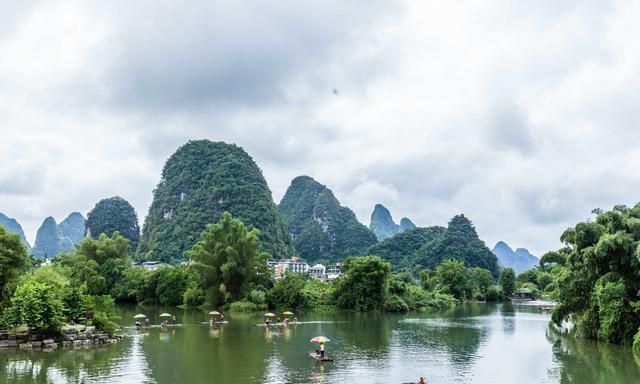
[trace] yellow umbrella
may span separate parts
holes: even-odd
[[[270,312],[267,313],[263,315],[266,317],[275,317],[276,315]]]
[[[290,311],[287,311],[283,312],[283,315],[293,315],[294,313]]]
[[[330,339],[324,336],[317,336],[310,340],[310,342],[325,343],[329,341],[330,341]]]

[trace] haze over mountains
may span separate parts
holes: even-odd
[[[510,267],[518,274],[535,267],[539,264],[539,259],[533,255],[525,248],[518,248],[514,251],[507,243],[500,241],[495,246],[492,251],[498,258],[499,263],[503,267]]]
[[[437,226],[421,228],[405,217],[397,225],[388,209],[381,204],[374,206],[369,227],[360,223],[351,209],[342,205],[329,188],[308,176],[295,177],[277,207],[259,167],[241,147],[227,143],[198,140],[184,144],[167,160],[157,187],[153,192],[153,201],[141,232],[134,207],[124,199],[117,196],[100,200],[89,213],[87,221],[80,212],[73,212],[58,225],[53,217],[46,218],[38,230],[32,253],[37,258],[50,258],[61,252],[71,251],[76,243],[86,236],[98,237],[101,232],[110,235],[116,230],[130,240],[135,257],[170,262],[184,261],[184,252],[196,242],[207,224],[216,223],[225,210],[241,220],[250,228],[257,228],[264,251],[277,259],[297,255],[310,261],[337,261],[352,255],[374,254],[390,261],[395,269],[434,268],[447,257],[462,260],[469,266],[477,266],[488,269],[496,276],[499,263],[521,272],[537,264],[538,260],[523,249],[512,250],[503,242],[498,243],[492,253],[479,237],[471,221],[463,215],[456,215],[446,227]],[[28,247],[20,223],[0,213],[0,223],[18,235]]]
[[[372,213],[369,227],[375,234],[378,240],[383,240],[396,234],[404,231],[408,229],[415,228],[416,226],[411,220],[405,217],[401,218],[400,224],[396,224],[393,219],[389,210],[381,204],[376,204]]]

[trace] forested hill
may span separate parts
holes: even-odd
[[[183,252],[196,242],[207,224],[218,222],[225,211],[240,219],[249,227],[259,229],[262,249],[277,258],[292,255],[291,242],[273,201],[271,193],[261,171],[251,157],[241,148],[235,145],[205,140],[189,141],[177,150],[167,161],[162,172],[162,177],[154,192],[153,200],[144,224],[138,250],[138,255],[163,261],[177,261],[183,259]]]
[[[330,189],[307,176],[299,176],[294,179],[279,204],[278,209],[283,218],[296,250],[300,256],[312,262],[318,259],[324,259],[333,261],[360,254],[377,241],[374,233],[358,221],[354,213],[348,208],[342,207]]]
[[[370,247],[366,253],[369,255],[376,255],[390,262],[395,270],[407,269],[411,270],[416,265],[417,259],[417,252],[429,243],[443,236],[447,228],[435,226],[424,228],[420,227],[409,229],[386,239]]]
[[[100,200],[88,214],[86,226],[88,235],[96,239],[103,233],[110,237],[117,231],[124,237],[129,240],[131,249],[136,249],[140,236],[140,232],[138,220],[134,207],[124,198],[117,196]]]

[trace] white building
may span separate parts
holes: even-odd
[[[282,277],[286,272],[301,273],[305,273],[309,272],[309,266],[307,262],[297,257],[292,258],[283,260],[275,261],[270,260],[266,262],[268,265],[274,268],[274,276],[277,278]]]
[[[323,280],[326,278],[326,267],[321,264],[317,264],[309,268],[309,273],[315,278]]]

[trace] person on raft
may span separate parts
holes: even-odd
[[[325,350],[324,343],[320,343],[320,357],[323,358],[325,357]]]
[[[426,383],[423,377],[420,377],[420,378],[417,384],[426,384]]]

